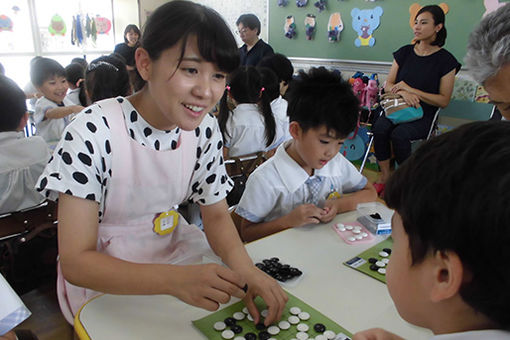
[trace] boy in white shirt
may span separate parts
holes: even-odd
[[[57,142],[60,138],[63,131],[69,120],[69,115],[80,112],[84,107],[79,105],[75,105],[66,98],[68,87],[65,70],[59,63],[52,59],[46,58],[40,58],[35,61],[31,71],[31,81],[37,89],[43,96],[37,100],[35,106],[34,121],[36,125],[36,134],[42,137],[48,143]]]
[[[355,209],[358,203],[373,201],[377,198],[375,189],[357,169],[338,152],[347,135],[355,128],[358,118],[359,103],[347,82],[343,81],[340,76],[328,71],[324,68],[313,68],[307,73],[301,72],[299,79],[295,80],[289,94],[288,114],[290,119],[289,131],[293,139],[279,146],[274,156],[259,167],[248,179],[245,190],[236,210],[242,218],[241,235],[245,241],[251,241],[285,229],[310,224],[326,223],[332,220],[336,214]]]
[[[396,210],[392,220],[392,235],[394,242],[386,274],[388,290],[401,317],[412,324],[430,329],[435,335],[433,340],[510,339],[510,272],[507,267],[510,262],[508,247],[510,240],[510,229],[507,224],[510,218],[509,202],[510,164],[507,159],[510,152],[510,123],[489,121],[467,124],[448,133],[432,139],[419,148],[391,177],[385,188],[385,199],[388,206]],[[354,340],[397,340],[401,337],[381,329],[371,329],[354,335]]]

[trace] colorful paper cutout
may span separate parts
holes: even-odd
[[[296,26],[294,22],[294,17],[291,15],[290,15],[286,17],[286,20],[284,26],[285,37],[292,39],[296,34]]]
[[[501,2],[498,0],[484,0],[483,2],[486,10],[483,16],[485,16],[489,13],[494,11],[503,6],[507,3],[505,2]]]
[[[327,0],[319,0],[314,3],[314,6],[318,8],[319,12],[321,12],[326,9],[326,4]]]
[[[288,5],[288,0],[278,0],[277,3],[278,6],[280,7],[284,7]]]
[[[48,30],[52,36],[58,34],[56,35],[60,35],[64,36],[67,30],[65,22],[61,16],[57,14],[55,14],[51,19],[50,26],[49,24]]]
[[[328,34],[328,38],[329,42],[336,42],[340,40],[340,34],[344,27],[341,17],[340,12],[336,12],[331,14],[328,22],[328,26],[327,30]]]
[[[373,47],[375,43],[375,38],[373,37],[373,33],[380,23],[380,18],[383,13],[382,7],[378,6],[373,9],[365,9],[361,10],[357,8],[353,8],[351,12],[352,20],[353,18],[352,25],[353,29],[358,33],[358,37],[355,39],[354,43],[356,47],[365,46]]]
[[[316,23],[316,18],[315,16],[311,14],[307,14],[304,21],[305,27],[306,40],[312,40],[314,36],[315,29]]]
[[[308,4],[308,0],[296,0],[296,3],[297,7],[304,7]]]
[[[0,14],[0,32],[5,31],[12,31],[13,27],[13,23],[11,19],[7,16],[2,14],[1,16]]]
[[[97,32],[99,34],[108,34],[111,29],[111,22],[108,18],[104,17],[102,17],[98,15],[95,19]]]

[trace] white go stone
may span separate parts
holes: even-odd
[[[290,323],[286,321],[280,321],[278,325],[279,328],[283,330],[286,330],[290,328]]]
[[[326,339],[330,340],[335,339],[336,335],[333,331],[329,330],[326,330],[323,334],[326,338]]]
[[[290,309],[290,313],[294,315],[298,315],[301,311],[302,310],[298,307],[291,307]]]
[[[299,312],[299,316],[298,314],[299,319],[304,320],[308,320],[310,318],[310,314],[306,312],[301,312],[300,314]]]
[[[299,317],[298,317],[294,315],[293,315],[289,317],[288,320],[289,323],[295,325],[299,323],[300,321]]]
[[[358,240],[364,239],[363,238],[363,236],[359,234],[354,237]]]
[[[345,227],[342,223],[338,223],[337,226],[338,230],[343,232],[344,231],[347,229]]]
[[[248,307],[244,307],[242,310],[243,313],[245,314],[249,314],[249,312],[247,308]]]
[[[297,327],[298,331],[303,332],[307,332],[309,330],[309,326],[308,325],[304,323],[301,323],[297,325]]]
[[[360,234],[361,232],[361,230],[359,229],[354,229],[353,228],[352,233],[356,234]]]
[[[380,261],[385,263],[388,264],[390,260],[388,258],[384,258]]]
[[[375,264],[376,266],[382,268],[386,266],[386,263],[382,261],[377,261]]]
[[[348,241],[352,242],[356,241],[356,238],[351,236],[351,237],[346,238],[348,239]]]
[[[265,309],[263,310],[262,310],[261,314],[265,319],[268,315],[268,311],[269,310]]]
[[[386,273],[386,269],[384,268],[379,268],[378,271],[380,274],[385,275]]]
[[[219,321],[215,323],[213,327],[214,327],[215,330],[220,331],[224,330],[226,328],[226,324],[224,322],[220,321]]]
[[[235,312],[233,315],[234,319],[238,320],[239,321],[244,319],[245,318],[245,314],[242,312]]]
[[[347,229],[345,230],[353,230],[353,226],[348,225],[344,227]]]
[[[299,332],[296,334],[296,338],[299,340],[305,340],[309,338],[309,337],[308,333],[303,332]]]
[[[267,332],[271,335],[276,335],[280,332],[280,328],[276,326],[270,326],[267,330]]]
[[[362,231],[361,236],[364,238],[368,237],[368,233],[364,232],[363,233]]]
[[[325,340],[329,339],[324,335],[320,334],[316,336],[315,339],[316,340]]]
[[[221,335],[225,339],[233,339],[235,335],[233,331],[231,330],[224,330]]]
[[[248,313],[247,318],[249,321],[253,321],[254,320],[252,316],[249,314]]]
[[[390,255],[386,252],[384,251],[380,251],[382,252],[379,252],[379,256],[383,257],[387,257]]]
[[[238,336],[233,339],[235,340],[245,340],[245,337],[241,336]]]

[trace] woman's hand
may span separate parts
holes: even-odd
[[[282,314],[288,299],[286,294],[274,278],[272,278],[253,265],[253,269],[248,272],[243,273],[248,285],[248,290],[244,300],[249,313],[253,317],[255,325],[261,321],[259,312],[253,300],[259,295],[267,305],[268,310],[268,314],[263,323],[267,326],[281,319]]]
[[[402,97],[406,103],[410,106],[417,108],[420,107],[420,99],[417,95],[401,90],[402,91],[398,92]]]
[[[392,86],[391,88],[391,92],[393,93],[397,93],[402,90],[411,93],[414,89],[408,85],[408,84],[403,81],[400,81]]]

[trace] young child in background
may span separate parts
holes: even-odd
[[[387,268],[386,279],[389,292],[401,317],[412,324],[430,329],[435,335],[432,339],[464,340],[479,339],[510,339],[510,290],[510,273],[507,268],[510,258],[507,247],[510,242],[510,231],[508,227],[510,194],[509,188],[510,178],[510,124],[490,121],[467,124],[427,142],[417,150],[391,176],[385,188],[385,200],[389,207],[395,210],[392,220],[392,237],[394,241],[391,257]],[[403,339],[396,335],[381,329],[372,329],[354,334],[354,340],[380,340]]]
[[[221,100],[218,118],[219,125],[223,135],[224,143],[224,157],[234,157],[252,154],[257,152],[272,150],[282,143],[285,136],[284,125],[276,119],[271,109],[271,100],[270,96],[262,84],[262,77],[254,66],[241,67],[232,73],[229,84]],[[227,96],[231,96],[236,106],[231,112],[227,104]]]
[[[85,70],[81,64],[77,63],[72,63],[65,68],[66,78],[68,84],[69,90],[66,96],[67,99],[75,105],[87,106],[87,96],[85,92],[85,87],[84,83],[85,75]]]
[[[119,96],[128,96],[132,94],[132,90],[128,74],[125,63],[113,54],[108,56],[102,56],[92,61],[88,67],[86,73],[86,91],[91,103],[94,103],[100,100],[108,98],[113,98]]]
[[[293,78],[294,69],[292,64],[290,60],[286,56],[282,54],[276,53],[276,54],[264,57],[258,64],[257,66],[269,68],[275,72],[278,78],[280,90],[280,95],[284,96]]]
[[[51,143],[55,142],[59,140],[65,127],[69,122],[69,115],[80,112],[84,107],[80,105],[75,105],[65,98],[68,88],[65,70],[59,63],[52,59],[46,58],[39,58],[34,63],[31,73],[31,81],[37,89],[43,96],[37,100],[35,106],[34,121],[36,125],[36,134],[42,137],[46,142]]]
[[[254,266],[241,241],[227,209],[225,197],[233,185],[226,172],[222,155],[222,140],[216,119],[208,113],[224,93],[227,75],[239,65],[239,55],[234,36],[219,14],[207,7],[188,1],[175,0],[164,4],[153,12],[146,23],[143,36],[135,57],[138,71],[147,83],[142,90],[127,98],[120,97],[104,100],[90,106],[68,126],[53,158],[38,181],[38,190],[51,199],[58,199],[59,241],[59,273],[57,291],[61,308],[68,321],[72,323],[73,316],[86,301],[102,292],[117,294],[170,294],[187,303],[212,311],[230,300],[231,296],[243,298],[256,323],[261,319],[253,298],[260,295],[268,306],[269,313],[264,322],[268,325],[280,318],[288,298],[277,282]],[[205,235],[198,227],[188,224],[176,211],[176,206],[185,201],[191,201],[200,205]],[[226,265],[200,264],[203,255],[210,253],[211,247]]]
[[[34,206],[44,201],[44,197],[38,194],[34,188],[38,178],[43,171],[50,157],[50,153],[47,144],[40,136],[25,137],[23,131],[28,119],[25,94],[12,80],[0,74],[0,214],[17,211]]]
[[[293,139],[279,146],[275,155],[256,169],[249,177],[245,190],[235,212],[242,217],[241,230],[244,241],[251,241],[282,230],[307,224],[328,223],[339,213],[355,209],[358,203],[372,201],[377,197],[375,190],[365,177],[361,175],[353,165],[338,152],[346,136],[354,130],[358,120],[359,102],[352,92],[350,85],[339,76],[322,68],[311,68],[309,73],[300,72],[300,78],[294,82],[289,92],[289,103],[290,133]]]

